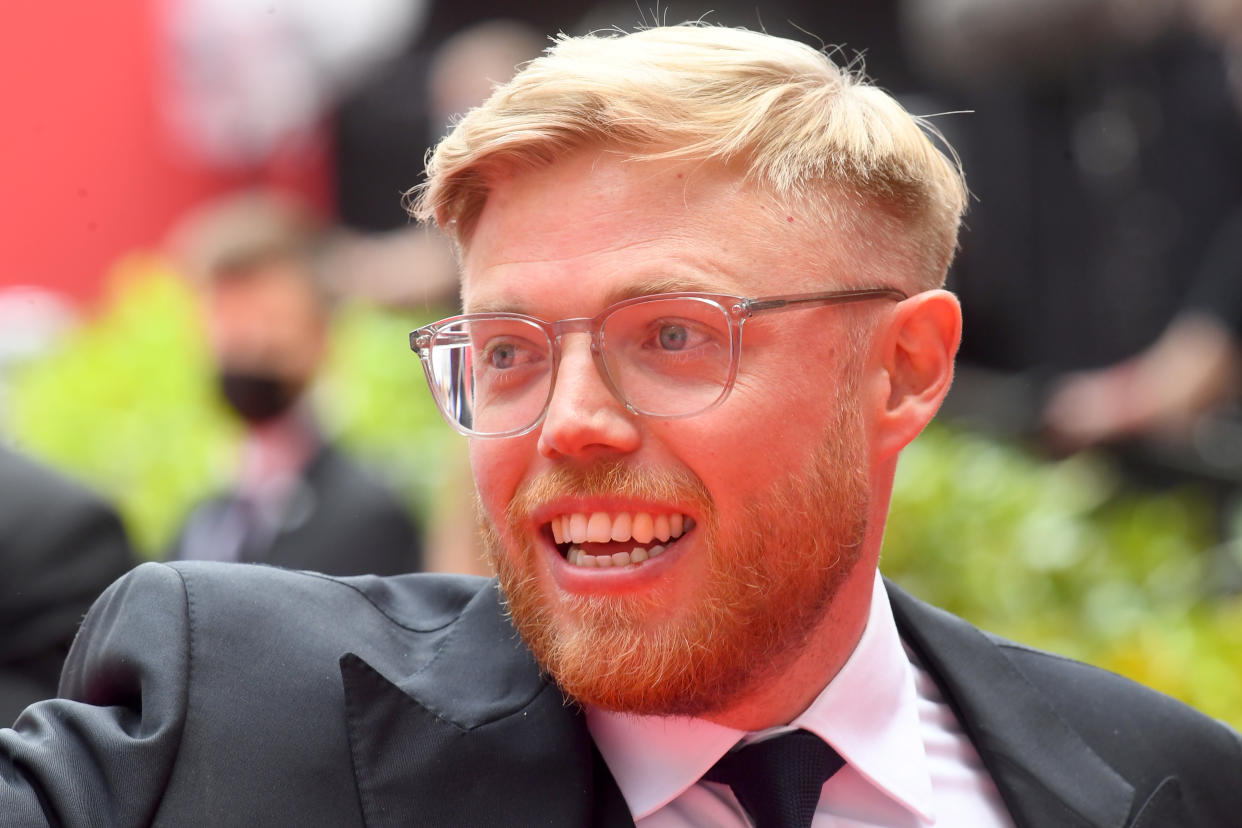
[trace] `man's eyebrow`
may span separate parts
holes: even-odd
[[[722,284],[694,278],[661,276],[646,279],[623,286],[609,293],[604,302],[608,305],[629,299],[658,294],[691,292],[708,293],[717,293],[724,292]]]
[[[697,278],[658,276],[639,280],[612,290],[604,298],[604,307],[629,299],[658,294],[691,292],[704,293],[729,293],[729,289],[719,283]],[[519,297],[516,301],[511,298],[485,300],[471,304],[470,313],[514,313],[534,316],[524,302],[525,297]]]
[[[493,313],[513,313],[529,315],[522,307],[521,305],[506,301],[491,300],[472,304],[468,311],[470,314]]]

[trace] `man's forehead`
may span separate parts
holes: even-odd
[[[665,158],[616,148],[593,146],[570,151],[551,162],[532,167],[492,169],[481,179],[480,188],[486,193],[466,247],[473,246],[473,237],[490,214],[519,203],[523,209],[551,215],[561,213],[572,198],[575,219],[581,220],[617,218],[631,224],[634,219],[629,210],[644,214],[658,209],[663,220],[670,221],[673,230],[678,225],[698,226],[705,222],[713,222],[727,204],[756,204],[775,213],[786,211],[780,200],[750,180],[746,166],[739,162],[726,163],[717,160]],[[558,226],[541,223],[537,228],[544,234],[556,231]],[[647,153],[662,151],[662,147],[649,147]],[[590,214],[582,214],[583,206],[591,207]]]
[[[772,289],[766,277],[777,273],[788,284],[805,277],[811,290],[819,287],[835,254],[825,242],[818,217],[808,207],[792,208],[747,183],[738,170],[718,164],[627,160],[614,153],[579,153],[553,167],[495,177],[489,198],[462,255],[462,302],[468,311],[517,310],[533,295],[545,296],[570,282],[576,291],[588,286],[574,283],[589,276],[600,281],[596,305],[652,293],[692,291],[750,295]]]

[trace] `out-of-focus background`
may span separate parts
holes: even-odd
[[[633,4],[546,3],[518,11],[501,4],[395,0],[129,0],[108,4],[23,4],[9,11],[0,75],[6,109],[0,209],[0,441],[87,484],[116,505],[139,558],[183,556],[182,543],[234,531],[237,559],[249,559],[256,525],[272,536],[308,525],[311,469],[329,445],[394,494],[420,534],[422,568],[482,571],[473,542],[464,442],[439,421],[406,338],[411,327],[455,311],[453,260],[439,238],[407,222],[400,196],[419,181],[424,153],[450,121],[547,44],[548,34],[655,22]],[[960,374],[942,417],[904,455],[882,567],[917,594],[998,633],[1118,670],[1242,727],[1242,420],[1238,406],[1242,283],[1242,0],[790,0],[765,5],[659,3],[659,18],[745,25],[831,47],[936,126],[960,153],[975,197],[951,282],[967,313]],[[314,218],[257,233],[281,207],[223,229],[202,217],[225,209],[243,193]],[[246,522],[277,491],[280,504],[301,504],[297,526]],[[257,323],[242,310],[270,301]]]

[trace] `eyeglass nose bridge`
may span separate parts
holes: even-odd
[[[598,375],[614,398],[631,414],[637,415],[641,414],[627,399],[617,384],[608,368],[603,352],[605,347],[602,339],[603,319],[599,318],[580,317],[563,319],[547,324],[546,328],[552,344],[553,357],[552,364],[552,376],[548,391],[548,397],[540,422],[546,417],[557,387],[564,346],[563,338],[565,334],[576,333],[588,334],[590,338],[590,353]]]

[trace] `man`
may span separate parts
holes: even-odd
[[[880,582],[875,569],[896,456],[932,416],[949,383],[960,324],[956,300],[940,288],[966,194],[958,173],[892,100],[796,43],[733,29],[675,27],[562,41],[465,118],[437,150],[415,212],[434,218],[460,245],[465,313],[411,335],[446,419],[471,438],[472,461],[499,586],[467,578],[333,579],[254,568],[144,567],[116,586],[94,609],[63,677],[64,698],[32,707],[0,743],[11,764],[0,803],[32,825],[48,812],[70,825],[85,812],[104,824],[527,825],[776,825],[1129,826],[1230,824],[1242,805],[1242,742],[1230,729],[1119,677],[995,639]]]
[[[319,264],[325,233],[322,223],[297,201],[275,193],[257,191],[228,196],[193,213],[175,233],[176,243],[200,290],[206,328],[222,397],[244,428],[239,475],[232,490],[203,502],[191,513],[170,552],[170,558],[258,562],[337,575],[405,573],[422,569],[421,543],[417,529],[395,496],[323,436],[304,396],[326,356],[331,304]]]
[[[29,703],[54,696],[62,665],[85,612],[105,588],[134,565],[133,554],[124,529],[114,510],[95,494],[26,457],[0,446],[0,723],[10,724]]]

